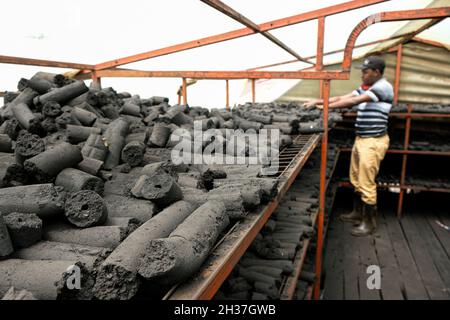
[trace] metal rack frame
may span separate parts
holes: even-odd
[[[196,79],[219,79],[227,81],[226,89],[228,90],[228,80],[235,79],[252,79],[252,101],[256,101],[255,79],[319,79],[321,96],[324,100],[323,111],[324,134],[322,134],[321,155],[320,197],[317,221],[318,232],[316,262],[317,279],[314,292],[314,298],[318,300],[320,293],[320,274],[321,274],[326,183],[325,179],[328,139],[328,117],[330,86],[330,80],[349,80],[352,55],[356,40],[363,30],[373,24],[388,21],[397,21],[423,19],[434,19],[424,27],[429,27],[450,15],[450,7],[384,12],[372,15],[361,21],[352,31],[343,50],[344,58],[340,70],[323,70],[325,19],[332,15],[384,2],[388,0],[355,0],[301,14],[256,25],[232,9],[223,5],[220,1],[204,0],[207,4],[219,9],[248,27],[208,37],[109,61],[94,65],[6,56],[0,56],[0,63],[5,63],[51,67],[70,68],[80,69],[78,79],[90,79],[100,84],[102,77],[174,77],[182,79],[182,87],[183,103],[187,104],[187,78]],[[292,54],[291,50],[277,39],[267,32],[271,30],[292,25],[311,20],[318,20],[318,31],[316,60],[313,67],[295,71],[258,71],[254,70],[232,71],[153,71],[122,69],[117,67],[127,64],[224,41],[238,38],[257,33],[261,33],[268,39]],[[402,44],[425,29],[422,28],[399,40]],[[296,56],[298,61],[307,60],[300,56]],[[222,279],[218,274],[213,280]],[[209,293],[208,298],[213,297]]]

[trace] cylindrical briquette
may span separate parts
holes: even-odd
[[[64,242],[90,246],[110,248],[113,249],[118,246],[123,239],[127,236],[126,230],[118,226],[98,226],[81,229],[65,224],[56,223],[49,226],[44,227],[43,238],[50,241]]]
[[[66,168],[60,172],[57,176],[55,181],[55,185],[64,187],[64,190],[68,192],[75,192],[83,190],[90,190],[94,191],[100,195],[102,195],[104,190],[104,182],[100,178],[77,169],[71,168]]]
[[[135,197],[147,199],[152,201],[160,207],[163,208],[183,198],[182,191],[172,176],[171,176],[161,169],[150,175],[142,175],[131,190],[131,192]]]
[[[170,136],[171,132],[171,128],[168,126],[162,123],[156,123],[154,127],[153,128],[149,141],[153,145],[160,147],[165,147]]]
[[[86,268],[79,261],[66,261],[34,260],[10,259],[0,262],[0,274],[5,275],[0,278],[0,296],[2,296],[13,286],[18,289],[25,289],[31,292],[37,299],[42,300],[78,299],[83,300],[92,298],[92,287],[94,282]],[[68,287],[69,279],[76,267],[80,268],[81,284],[80,289]]]
[[[102,197],[92,190],[83,190],[74,193],[68,196],[65,203],[65,215],[69,222],[78,227],[85,228],[103,224],[106,220],[108,216],[107,208]]]
[[[120,163],[121,153],[124,146],[125,141],[125,137],[128,131],[129,126],[129,122],[121,118],[118,118],[110,123],[107,130],[103,133],[105,144],[109,151],[105,160],[104,167],[105,169],[110,170],[116,166]]]
[[[4,220],[3,214],[0,211],[0,258],[6,257],[6,256],[10,255],[13,251],[13,247],[9,233],[7,229],[7,226]]]
[[[90,271],[98,267],[110,253],[112,251],[107,248],[90,246],[80,245],[76,244],[50,241],[40,241],[30,247],[13,252],[12,258],[30,260],[65,260],[63,261],[72,260],[79,261],[85,265]]]
[[[208,201],[197,209],[188,217],[165,239],[159,239],[151,240],[147,245],[147,249],[139,264],[138,273],[147,280],[152,280],[165,285],[174,284],[187,278],[197,271],[208,255],[219,235],[229,225],[229,219],[224,204],[218,201]]]
[[[43,219],[54,216],[57,216],[63,213],[64,207],[64,200],[61,194],[58,193],[53,184],[37,184],[35,185],[18,186],[16,187],[2,188],[0,194],[0,212],[7,214],[13,212],[30,213],[34,213]]]
[[[166,237],[184,220],[190,215],[195,208],[192,204],[184,201],[179,201],[164,210],[141,226],[124,240],[111,254],[103,263],[97,277],[94,292],[96,298],[108,300],[123,300],[132,298],[137,293],[140,283],[137,273],[140,257],[147,251],[147,245],[151,240]]]
[[[122,160],[126,163],[133,167],[137,166],[142,163],[142,161],[144,157],[145,149],[146,147],[144,143],[139,141],[132,141],[125,145],[125,146],[122,151]]]
[[[74,81],[74,82],[65,86],[58,88],[54,89],[47,93],[39,96],[33,99],[34,104],[38,106],[44,104],[49,101],[54,101],[60,103],[60,104],[68,101],[88,91],[89,89],[83,81]]]
[[[34,214],[13,212],[5,216],[4,220],[8,228],[11,240],[15,249],[28,247],[41,240],[42,236],[42,220],[38,216]]]
[[[71,143],[62,142],[53,148],[45,151],[25,161],[24,166],[27,171],[34,175],[37,181],[44,182],[49,181],[65,168],[76,166],[83,158],[80,149],[76,146],[69,144]]]

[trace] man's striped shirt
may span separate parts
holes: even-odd
[[[387,131],[389,113],[391,109],[393,100],[393,90],[392,86],[385,78],[381,78],[368,89],[366,91],[361,87],[354,91],[353,92],[354,95],[360,95],[365,94],[369,96],[372,101],[359,104],[357,108],[357,117],[355,125],[357,135],[363,137],[375,137],[384,135]]]

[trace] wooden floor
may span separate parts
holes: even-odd
[[[437,225],[435,220],[439,220],[445,224],[450,226],[450,206],[447,199],[441,196],[438,200],[427,200],[425,196],[419,197],[406,205],[403,217],[400,221],[396,218],[394,211],[395,203],[392,199],[392,195],[386,195],[386,203],[380,203],[384,201],[382,195],[379,199],[380,213],[378,220],[378,230],[373,236],[360,238],[354,237],[350,235],[351,224],[342,222],[336,217],[341,213],[347,211],[351,208],[351,199],[344,200],[344,205],[339,205],[333,211],[327,236],[324,265],[325,271],[325,277],[323,299],[369,300],[389,299],[450,299],[450,232]],[[381,289],[368,290],[366,282],[370,274],[366,273],[368,265],[378,265],[381,270]],[[428,203],[433,203],[434,207],[430,208]]]

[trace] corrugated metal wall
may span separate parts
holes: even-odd
[[[401,74],[399,94],[399,103],[423,103],[450,104],[450,53],[447,49],[434,46],[427,44],[412,41],[403,46],[403,51],[401,67]],[[305,101],[309,99],[319,97],[319,82],[302,80],[290,89],[275,101]],[[335,80],[331,82],[331,96],[342,95],[350,92],[359,86],[361,82],[360,75],[360,70],[353,67],[361,64],[362,59],[352,61],[351,79],[343,81]],[[384,57],[386,61],[385,77],[393,84],[396,64],[396,53],[385,53]],[[327,66],[326,69],[337,69],[340,65],[335,65]]]

